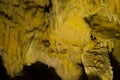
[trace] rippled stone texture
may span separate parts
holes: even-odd
[[[115,59],[118,64],[117,66],[120,66],[120,57],[119,53],[120,51],[119,47],[120,47],[119,41],[120,37],[120,22],[119,18],[120,14],[120,0],[0,0],[0,54],[3,60],[3,63],[6,69],[8,74],[12,77],[18,75],[22,70],[24,65],[29,65],[29,66],[37,61],[41,62],[50,66],[53,67],[62,80],[79,80],[77,79],[83,80],[88,78],[92,80],[98,80],[99,78],[103,80],[112,80],[114,76],[113,72],[115,66],[112,64],[114,63],[113,58],[109,57],[111,55]],[[112,69],[113,66],[113,71]]]

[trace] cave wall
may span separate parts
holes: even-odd
[[[37,1],[21,0],[13,0],[15,1],[10,0],[4,1],[6,0],[0,0],[0,53],[2,57],[4,62],[4,66],[5,66],[8,72],[8,74],[12,75],[12,76],[18,73],[22,70],[22,68],[25,63],[25,57],[31,43],[33,39],[35,34],[39,31],[41,39],[39,40],[43,39],[42,34],[43,34],[45,29],[47,28],[48,24],[48,18],[47,20],[48,13],[46,12],[46,8],[49,4],[49,1],[45,0],[44,1],[40,1],[36,0]],[[36,38],[37,40],[37,37]]]
[[[116,60],[119,68],[120,64],[120,48],[119,50],[120,44],[120,22],[119,18],[120,12],[120,1],[116,0],[59,0],[5,0],[0,0],[0,54],[3,60],[3,63],[6,69],[8,74],[13,77],[14,76],[19,75],[22,70],[24,65],[29,65],[29,66],[37,61],[43,62],[43,63],[53,67],[61,78],[64,80],[78,80],[80,76],[81,76],[85,73],[89,79],[93,80],[95,76],[103,80],[113,80],[114,74],[112,69],[111,60],[108,54],[111,54]],[[99,80],[96,77],[95,80]]]

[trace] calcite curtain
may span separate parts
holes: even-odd
[[[113,60],[110,56],[114,57],[118,64],[118,67],[120,67],[120,10],[120,0],[0,0],[0,56],[2,57],[3,63],[6,69],[8,74],[12,77],[20,74],[22,70],[24,65],[30,65],[38,61],[48,65],[49,66],[53,67],[62,80],[84,80],[84,78],[79,78],[84,74],[86,74],[89,80],[113,80],[114,76],[113,70],[114,66],[113,64]]]

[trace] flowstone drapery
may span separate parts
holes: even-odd
[[[0,54],[2,58],[4,63],[3,63],[6,69],[8,74],[12,76],[18,75],[22,70],[24,65],[30,65],[38,61],[48,65],[49,66],[53,67],[62,80],[83,80],[88,78],[90,80],[113,80],[114,75],[111,60],[109,55],[111,55],[115,58],[120,66],[120,48],[119,50],[120,44],[120,22],[119,18],[120,14],[120,1],[118,0],[61,0],[10,0],[4,1],[6,0],[0,0]],[[83,76],[86,74],[88,76]]]

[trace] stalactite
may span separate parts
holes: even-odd
[[[112,50],[114,47],[114,42],[111,40],[109,40],[107,41],[108,45],[108,49],[109,53],[113,51]]]
[[[103,43],[105,48],[107,48],[107,42],[106,39]]]

